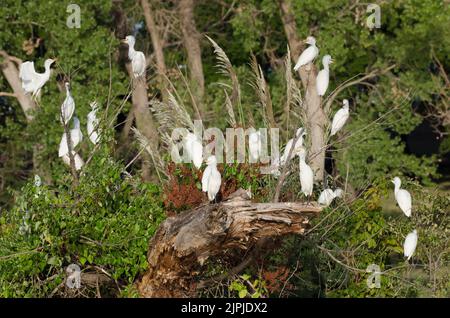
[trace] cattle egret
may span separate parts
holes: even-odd
[[[33,97],[40,96],[40,90],[50,78],[50,68],[52,64],[57,60],[55,59],[46,59],[44,63],[45,71],[44,73],[36,73],[34,66],[34,62],[27,61],[21,64],[19,68],[19,77],[22,83],[22,87],[26,93],[31,93]]]
[[[308,36],[305,42],[306,43],[310,45],[307,49],[302,52],[295,66],[294,67],[294,71],[296,71],[301,67],[313,61],[317,56],[319,52],[319,50],[316,45],[316,41],[314,37],[312,36]]]
[[[394,183],[395,187],[394,194],[395,194],[395,198],[400,208],[407,217],[410,217],[411,215],[412,201],[410,193],[406,190],[404,189],[400,189],[401,183],[401,181],[399,177],[395,177],[392,181]]]
[[[306,134],[306,133],[305,129],[301,127],[302,128],[298,128],[296,132],[296,136],[298,137],[297,141],[295,145],[291,156],[294,156],[299,154],[300,149],[304,148],[303,147],[303,138]],[[280,165],[284,165],[285,164],[287,160],[295,138],[291,138],[293,139],[288,140],[283,153],[279,161]]]
[[[349,103],[347,99],[343,99],[343,107],[339,110],[336,113],[333,118],[331,128],[331,136],[335,135],[344,125],[349,117]]]
[[[343,190],[339,188],[335,189],[334,191],[328,188],[328,189],[323,190],[320,195],[318,201],[319,204],[326,207],[329,206],[336,197],[341,197],[343,194]]]
[[[189,162],[192,161],[195,167],[198,169],[200,168],[203,160],[203,149],[201,141],[199,140],[195,134],[189,132],[185,137],[184,140],[184,150],[186,150],[188,157]]]
[[[306,153],[305,149],[301,148],[299,152],[299,156],[300,160],[299,165],[300,171],[300,175],[301,191],[302,191],[304,195],[308,197],[312,195],[313,189],[313,181],[314,175],[312,170],[310,166],[306,163],[305,159],[306,157]]]
[[[98,125],[98,118],[96,117],[97,107],[97,102],[93,101],[90,105],[92,110],[88,113],[87,118],[87,128],[88,136],[91,142],[95,145],[99,140],[99,135],[97,131]]]
[[[80,127],[80,123],[77,117],[74,117],[73,120],[74,124],[74,128],[70,130],[70,135],[72,143],[72,151],[82,140],[83,136]],[[59,154],[58,152],[59,157],[63,157],[63,156],[68,154],[69,150],[68,149],[68,144],[67,137],[66,133],[64,133],[61,139],[59,147]]]
[[[80,170],[84,164],[84,162],[82,158],[74,151],[72,151],[72,156],[73,154],[75,168],[76,170]],[[63,163],[64,162],[66,165],[70,166],[70,158],[68,153],[62,156]]]
[[[414,231],[408,234],[404,242],[404,256],[407,257],[408,262],[410,258],[411,258],[415,251],[417,244],[418,239],[417,230],[414,230]]]
[[[66,92],[66,97],[64,101],[61,106],[61,112],[60,117],[61,115],[61,121],[65,126],[70,120],[74,112],[75,107],[75,103],[73,98],[71,95],[69,88],[70,88],[70,84],[67,82],[65,82]]]
[[[131,35],[125,37],[125,39],[121,42],[128,44],[129,48],[128,52],[128,56],[131,62],[132,66],[132,71],[135,78],[136,78],[145,74],[146,66],[146,61],[144,53],[140,51],[136,51],[134,48],[135,42],[135,37]]]
[[[319,72],[316,79],[316,84],[317,94],[320,96],[324,96],[329,84],[329,65],[334,62],[333,61],[330,55],[325,55],[322,60],[322,63],[324,68],[321,70]]]
[[[204,171],[202,178],[202,191],[207,192],[209,201],[213,201],[220,189],[221,183],[221,175],[217,168],[217,161],[215,155],[208,157],[206,162],[207,166]]]
[[[251,132],[249,135],[249,151],[251,162],[257,162],[259,158],[261,155],[261,148],[262,146],[261,135],[260,131]]]

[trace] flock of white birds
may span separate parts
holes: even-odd
[[[314,184],[314,172],[306,162],[307,152],[303,144],[303,139],[306,134],[305,128],[300,127],[296,132],[296,138],[290,139],[285,146],[283,154],[274,164],[276,169],[273,176],[279,176],[278,168],[286,164],[290,156],[298,156],[299,160],[301,192],[309,199],[312,195]],[[80,170],[84,164],[83,160],[74,149],[82,141],[83,137],[78,118],[73,116],[75,109],[75,102],[70,91],[70,84],[65,82],[66,97],[61,107],[60,120],[65,127],[73,117],[73,128],[69,131],[72,143],[71,148],[76,170]],[[34,98],[39,98],[41,89],[50,78],[50,67],[57,60],[53,59],[47,59],[44,64],[45,72],[41,74],[35,71],[34,62],[27,61],[21,64],[19,72],[19,77],[22,82],[22,87],[27,94],[32,94]],[[206,192],[209,200],[214,201],[220,189],[221,183],[221,175],[217,167],[217,158],[213,155],[206,158],[206,167],[203,172],[202,181],[202,191]],[[190,132],[183,138],[183,148],[188,158],[196,168],[200,170],[203,160],[203,148],[201,140],[194,134]],[[134,50],[135,38],[129,35],[122,42],[128,44],[128,56],[131,62],[133,75],[137,78],[145,75],[146,67],[146,61],[144,52]],[[319,53],[315,38],[309,35],[305,42],[310,45],[300,55],[294,67],[294,71],[298,71],[303,66],[307,66],[315,60]],[[318,96],[324,96],[328,88],[330,72],[329,65],[334,62],[329,54],[322,57],[323,69],[319,71],[316,80],[316,88]],[[400,208],[407,217],[411,217],[411,195],[407,190],[401,189],[401,178],[395,177],[393,181],[395,188],[395,198]],[[342,129],[349,117],[349,101],[344,99],[342,108],[336,112],[332,120],[330,136],[333,136]],[[96,114],[98,104],[94,101],[91,105],[92,110],[87,117],[87,129],[90,141],[94,144],[99,142],[98,121]],[[252,161],[256,162],[262,154],[262,143],[260,131],[249,134],[249,153]],[[334,199],[343,196],[343,190],[339,188],[334,189],[326,188],[319,195],[318,202],[321,206],[328,207]],[[404,244],[404,256],[409,260],[415,252],[418,237],[416,229],[407,235]],[[69,148],[67,134],[63,133],[60,144],[58,154],[66,164],[70,166]]]

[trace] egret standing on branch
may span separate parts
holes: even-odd
[[[65,82],[66,92],[66,97],[64,101],[61,106],[61,112],[60,117],[61,115],[61,121],[65,126],[70,120],[74,112],[75,107],[75,103],[73,97],[72,97],[69,89],[70,85],[68,82]]]
[[[401,181],[399,177],[395,177],[392,181],[394,183],[395,187],[394,194],[395,194],[395,198],[400,208],[407,217],[411,217],[412,201],[411,196],[409,192],[408,191],[404,189],[400,189],[401,183]]]
[[[55,59],[48,59],[44,61],[45,73],[36,73],[34,66],[34,62],[27,61],[21,64],[19,68],[19,77],[22,83],[22,87],[26,93],[31,93],[33,97],[38,97],[39,99],[41,89],[50,78],[50,68],[52,64],[57,60]]]
[[[324,96],[328,87],[329,83],[329,65],[333,63],[333,61],[330,55],[326,55],[322,58],[322,62],[324,69],[320,70],[317,76],[316,83],[317,94],[320,96]]]
[[[70,135],[72,143],[71,147],[72,152],[76,146],[82,141],[83,136],[80,127],[80,123],[77,117],[74,117],[73,120],[74,124],[74,128],[70,130]],[[69,151],[68,144],[67,136],[66,133],[63,133],[60,143],[59,148],[59,154],[58,152],[59,157],[63,157],[64,155],[68,155]]]
[[[334,199],[338,197],[342,197],[343,193],[343,190],[339,188],[336,188],[334,191],[328,188],[322,191],[319,197],[318,202],[321,205],[327,207],[331,204]]]
[[[417,230],[414,230],[414,231],[408,234],[404,242],[404,256],[407,257],[408,262],[409,260],[413,255],[415,251],[417,245],[418,239]]]
[[[98,104],[95,101],[90,104],[92,110],[88,113],[87,118],[87,128],[88,136],[91,142],[95,145],[99,140],[99,134],[97,133],[98,125],[98,119],[96,116],[97,108]]]
[[[189,161],[192,161],[195,167],[198,169],[200,168],[203,160],[203,149],[201,141],[199,140],[195,134],[189,132],[185,137],[184,140],[184,149],[187,153]]]
[[[261,148],[262,146],[261,135],[260,131],[254,131],[256,132],[251,132],[249,135],[249,152],[252,162],[257,162],[261,154],[262,149]]]
[[[140,51],[136,51],[134,48],[135,42],[135,37],[131,35],[130,35],[125,38],[122,42],[128,44],[129,48],[128,52],[128,56],[131,62],[132,66],[132,71],[135,78],[142,76],[145,74],[146,66],[146,61],[144,53]]]
[[[72,154],[74,159],[75,168],[76,170],[80,170],[84,164],[84,163],[83,159],[79,156],[79,154],[72,150]],[[63,155],[62,158],[63,162],[67,165],[70,166],[70,157],[67,152],[67,154]]]
[[[217,168],[217,160],[214,155],[207,158],[206,162],[207,166],[204,171],[202,178],[202,191],[207,192],[209,201],[213,201],[220,189],[221,183],[221,175]]]
[[[299,68],[313,61],[317,56],[319,52],[319,50],[316,45],[316,39],[312,36],[308,36],[305,42],[306,43],[310,45],[307,49],[302,52],[295,66],[294,67],[294,71],[298,71]]]
[[[349,117],[349,103],[347,99],[343,99],[343,107],[339,110],[336,113],[333,118],[331,128],[331,136],[335,135],[345,124]]]
[[[300,176],[301,190],[303,194],[307,197],[309,197],[312,195],[313,189],[314,175],[312,170],[310,166],[306,163],[305,159],[306,157],[306,153],[305,149],[301,148],[299,152],[299,156],[300,160],[299,164],[300,172]]]

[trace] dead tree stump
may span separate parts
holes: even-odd
[[[149,268],[138,285],[138,290],[143,297],[192,297],[196,295],[196,279],[199,275],[205,262],[209,259],[219,259],[223,257],[228,257],[237,249],[248,249],[261,239],[266,238],[278,237],[289,234],[303,234],[309,225],[309,219],[322,210],[317,204],[311,203],[307,205],[303,203],[284,202],[276,203],[252,203],[249,194],[241,188],[224,201],[216,204],[207,204],[166,219],[161,225],[150,242],[148,256]]]

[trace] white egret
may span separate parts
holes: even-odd
[[[395,177],[392,181],[394,183],[395,187],[394,194],[395,194],[395,198],[400,208],[407,217],[411,217],[412,201],[411,196],[409,192],[408,191],[404,189],[400,189],[401,183],[401,181],[399,177]]]
[[[312,36],[308,36],[305,42],[306,43],[310,45],[310,46],[301,53],[295,66],[294,67],[294,71],[296,71],[301,67],[313,61],[317,56],[319,52],[319,50],[316,45],[316,39]]]
[[[75,168],[76,170],[80,170],[84,164],[84,163],[83,159],[79,156],[79,154],[74,151],[72,151],[72,156],[73,154]],[[62,156],[62,158],[63,162],[69,166],[70,166],[70,157],[68,153]]]
[[[306,132],[304,128],[301,127],[297,129],[296,134],[298,138],[293,150],[291,157],[292,155],[292,157],[299,154],[300,149],[304,148],[303,147],[303,138],[306,134]],[[294,138],[293,138],[289,140],[288,140],[283,153],[279,161],[280,165],[284,165],[286,162],[288,158],[290,150],[293,146]]]
[[[34,186],[36,187],[40,187],[42,183],[40,176],[36,174],[34,177]]]
[[[299,165],[300,171],[300,175],[301,191],[302,191],[304,195],[308,197],[312,195],[313,189],[314,174],[311,168],[306,162],[305,160],[306,156],[306,151],[303,147],[299,152],[298,154],[300,159]]]
[[[73,97],[71,96],[70,89],[70,84],[67,82],[65,82],[66,92],[66,97],[64,101],[61,106],[61,111],[60,116],[61,122],[65,125],[69,122],[72,117],[73,114],[75,109],[75,103]]]
[[[404,243],[404,256],[408,258],[406,259],[409,260],[413,255],[415,251],[417,245],[418,239],[417,230],[413,230],[413,232],[409,233],[406,237]]]
[[[202,178],[202,191],[207,192],[209,201],[213,201],[220,189],[221,183],[221,175],[217,168],[217,158],[213,155],[208,158],[206,162],[207,166],[204,171]]]
[[[324,96],[329,84],[329,65],[333,63],[333,61],[330,55],[325,55],[322,59],[322,63],[324,68],[321,70],[319,72],[316,79],[316,86],[317,92],[319,96]]]
[[[339,110],[336,113],[333,118],[331,128],[331,136],[335,135],[345,124],[349,117],[349,103],[347,99],[343,99],[343,107]]]
[[[74,124],[74,128],[70,130],[70,135],[72,143],[72,150],[82,141],[83,135],[80,128],[80,123],[77,117],[74,117],[73,120]],[[59,154],[58,152],[59,157],[63,157],[63,156],[68,154],[69,151],[68,146],[67,136],[66,133],[63,133],[60,143],[59,148]]]
[[[249,150],[250,158],[252,162],[257,162],[259,158],[261,155],[261,148],[262,146],[261,135],[260,131],[256,131],[249,134]]]
[[[189,132],[185,137],[184,140],[184,149],[187,153],[189,161],[192,161],[195,167],[198,169],[200,168],[203,160],[203,149],[201,141],[199,140],[195,134]]]
[[[45,71],[44,73],[36,73],[34,66],[34,62],[27,61],[21,64],[19,68],[19,77],[22,83],[22,87],[26,93],[31,93],[33,97],[37,96],[38,98],[40,95],[40,90],[50,78],[50,68],[52,64],[57,60],[55,59],[46,59],[44,63]]]
[[[128,56],[130,60],[132,65],[132,69],[134,77],[136,78],[145,74],[146,66],[146,61],[144,53],[140,51],[136,51],[134,48],[135,42],[135,37],[131,35],[125,37],[125,39],[121,42],[128,44],[129,48],[128,52]]]
[[[343,193],[343,190],[339,188],[336,188],[334,191],[329,188],[327,188],[321,192],[318,201],[319,205],[325,206],[326,207],[330,205],[334,199],[338,197],[342,197]]]
[[[88,113],[87,118],[87,128],[88,136],[91,142],[95,145],[99,140],[99,135],[97,131],[98,126],[99,122],[97,117],[96,116],[97,109],[98,104],[95,101],[90,104],[92,110]]]

